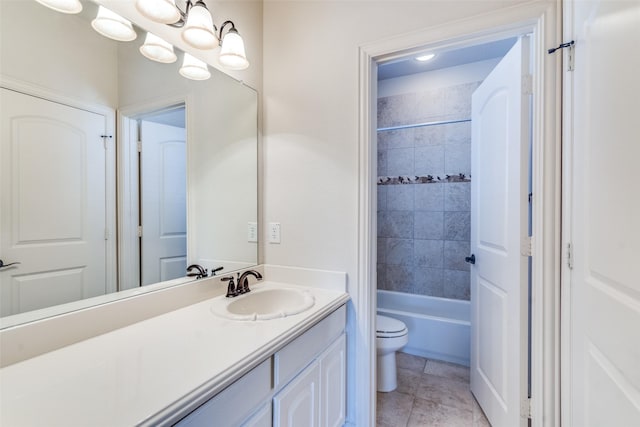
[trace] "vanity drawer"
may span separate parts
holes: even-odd
[[[298,373],[323,351],[344,331],[346,320],[346,307],[344,304],[334,312],[320,322],[274,355],[274,386],[276,390],[285,384]]]
[[[228,426],[237,426],[243,421],[262,403],[268,398],[271,392],[271,373],[272,369],[271,358],[269,358],[218,394],[192,412],[175,425],[185,427],[221,425]]]

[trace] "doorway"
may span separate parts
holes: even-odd
[[[121,248],[120,290],[129,289],[183,277],[186,270],[187,237],[186,228],[186,112],[184,102],[176,105],[143,109],[121,115],[123,125],[122,144],[119,169],[122,185],[128,188],[128,197],[123,200],[120,212]]]
[[[549,5],[536,4],[529,7],[519,7],[478,18],[471,18],[364,46],[360,50],[360,113],[359,248],[358,291],[354,295],[357,323],[364,336],[357,338],[355,345],[359,364],[355,367],[357,387],[371,390],[370,394],[355,396],[355,405],[375,408],[375,318],[376,236],[377,224],[375,216],[376,206],[375,106],[377,97],[376,81],[379,63],[429,49],[461,47],[531,33],[533,70],[532,131],[532,161],[534,197],[532,206],[535,244],[531,246],[534,259],[538,260],[532,267],[532,300],[538,302],[531,308],[531,360],[532,366],[531,389],[532,399],[540,403],[532,406],[532,425],[542,425],[545,421],[559,416],[557,409],[559,390],[556,340],[558,332],[557,294],[559,279],[555,266],[558,253],[556,242],[559,237],[558,219],[559,209],[559,194],[556,187],[560,177],[559,160],[559,135],[554,124],[558,122],[559,106],[555,75],[561,63],[552,56],[547,56],[545,46],[557,44],[555,28],[549,24],[557,21],[556,8]],[[376,414],[372,412],[354,415],[358,423],[370,424]],[[525,423],[529,414],[526,409],[528,402],[524,402],[520,414]]]
[[[481,423],[487,421],[469,392],[469,385],[494,425],[517,425],[522,400],[526,402],[528,378],[517,365],[527,365],[527,256],[520,253],[520,238],[527,235],[529,156],[529,93],[522,93],[522,76],[529,75],[529,38],[525,36],[451,50],[437,50],[380,65],[378,84],[378,250],[377,279],[379,299],[378,313],[404,321],[409,329],[409,343],[403,350],[424,368],[422,373],[411,372],[406,366],[399,368],[400,386],[396,392],[378,394],[378,420],[384,425],[386,403],[401,395],[405,403],[413,401],[415,405],[398,415],[409,417],[408,423],[431,422],[423,417],[448,415],[448,422],[470,424],[473,419]],[[516,348],[518,361],[511,363],[505,355]],[[522,324],[524,328],[507,331],[506,324]],[[451,378],[444,375],[453,371],[467,371]],[[400,361],[411,357],[399,354]],[[407,420],[394,420],[400,426]]]

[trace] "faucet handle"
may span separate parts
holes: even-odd
[[[238,295],[235,285],[233,276],[226,276],[228,277],[224,277],[220,280],[224,281],[228,281],[229,283],[228,285],[226,297],[229,298],[234,297]]]

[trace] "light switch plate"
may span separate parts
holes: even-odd
[[[269,223],[269,243],[278,244],[282,243],[281,242],[281,227],[280,223]]]
[[[248,242],[258,242],[258,229],[257,222],[248,222],[248,237],[247,235]]]

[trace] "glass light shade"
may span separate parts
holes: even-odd
[[[76,14],[82,11],[83,7],[79,0],[35,0],[39,3],[45,6],[58,12],[70,14]]]
[[[418,61],[422,62],[426,62],[432,60],[434,57],[435,59],[435,54],[424,54],[426,55],[419,56],[415,58]]]
[[[189,10],[188,16],[182,32],[182,37],[185,42],[194,47],[200,49],[215,49],[218,45],[218,41],[214,31],[212,17],[205,5],[199,1]]]
[[[178,22],[181,17],[180,13],[175,4],[175,0],[136,0],[136,9],[144,16],[156,22],[166,24],[172,24]]]
[[[133,41],[137,36],[136,32],[134,31],[131,23],[117,14],[102,6],[99,6],[97,17],[92,21],[91,25],[99,34],[117,41]]]
[[[174,52],[173,46],[169,43],[157,36],[149,32],[148,32],[144,43],[140,48],[141,54],[149,59],[163,63],[172,63],[176,61],[177,57]]]
[[[204,80],[209,79],[211,75],[207,67],[206,63],[185,52],[182,66],[179,71],[182,76],[194,80]]]
[[[241,37],[236,30],[232,29],[224,36],[219,57],[220,63],[227,68],[233,70],[243,70],[249,67],[249,63],[246,57],[243,39]]]

